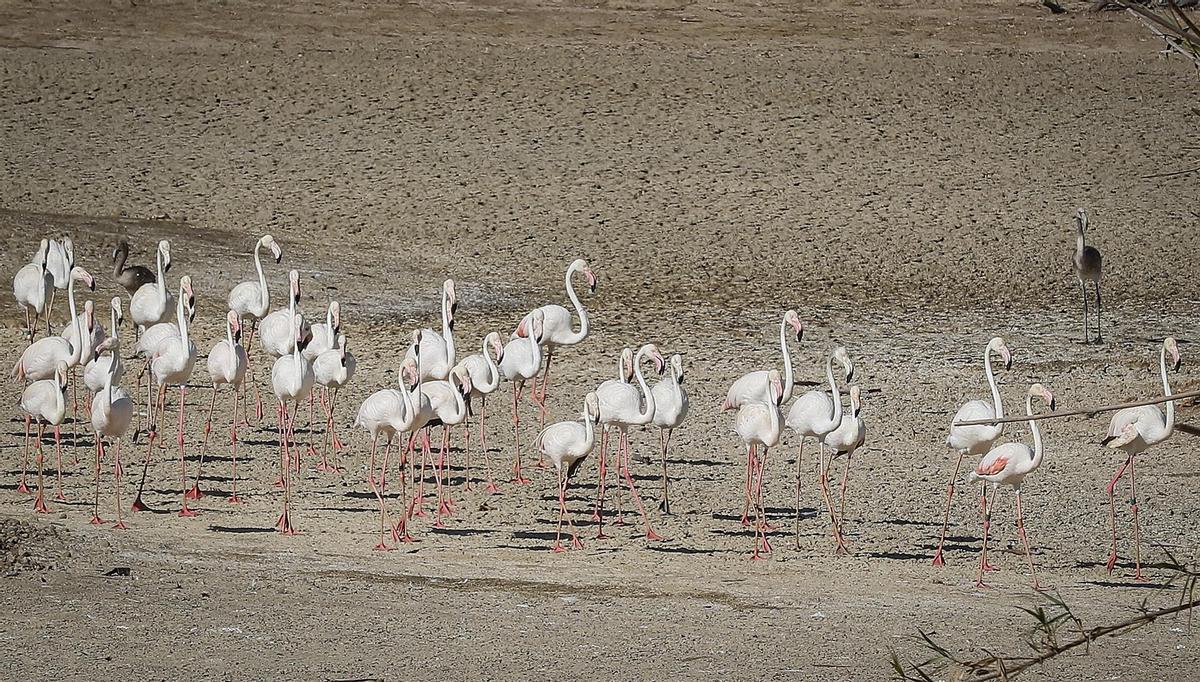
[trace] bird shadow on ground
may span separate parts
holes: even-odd
[[[315,511],[340,512],[347,513],[360,513],[369,512],[373,514],[378,514],[378,509],[365,507],[323,507],[315,509]]]
[[[546,552],[550,551],[550,547],[547,545],[540,545],[534,546],[528,545],[506,544],[500,544],[493,546],[498,549],[510,549],[539,552]],[[569,541],[569,534],[564,534],[564,538]]]
[[[911,520],[912,519],[885,519],[873,521],[870,523],[886,525],[912,526],[927,527],[940,527],[940,524],[932,522]]]
[[[430,528],[429,533],[433,534],[453,536],[460,536],[493,535],[500,531],[493,529],[467,528]]]
[[[512,532],[511,537],[515,539],[526,540],[553,541],[556,534],[551,531],[535,531],[520,530]],[[564,535],[568,535],[566,527],[564,523]]]
[[[913,561],[915,560],[924,561],[932,559],[932,555],[901,552],[865,552],[864,556],[871,558],[900,561]]]
[[[735,550],[719,549],[699,549],[691,547],[679,546],[664,546],[660,544],[648,544],[646,548],[650,551],[657,552],[690,555],[707,555],[711,556],[719,553],[734,554],[743,553]]]
[[[726,466],[730,464],[727,462],[702,459],[674,459],[668,458],[667,462],[670,464],[686,466],[702,466],[709,467]]]
[[[211,525],[207,529],[213,532],[235,534],[252,534],[271,533],[276,532],[274,528],[255,527],[245,526],[233,526]]]
[[[1094,580],[1092,581],[1084,581],[1088,584],[1104,587],[1134,588],[1159,591],[1171,589],[1173,587],[1166,584],[1146,582],[1139,582],[1135,580],[1128,580],[1124,581],[1116,580]]]

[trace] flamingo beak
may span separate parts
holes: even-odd
[[[655,353],[655,359],[656,367],[657,371],[660,376],[665,372],[666,366],[665,360],[663,358],[660,353]]]
[[[278,245],[278,244],[272,241],[270,246],[274,259],[277,264],[281,262],[283,256],[282,249]]]
[[[89,290],[94,291],[96,287],[95,278],[89,274],[87,277],[87,283]]]
[[[598,283],[596,277],[593,272],[589,268],[585,273],[586,278],[588,283],[589,293],[593,294],[596,292]]]

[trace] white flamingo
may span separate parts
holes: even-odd
[[[525,383],[535,377],[540,369],[542,354],[540,343],[543,333],[543,313],[539,310],[535,310],[522,319],[522,325],[528,324],[530,332],[525,338],[512,339],[504,346],[501,360],[498,367],[505,379],[512,382],[512,416],[515,450],[515,456],[513,468],[513,483],[528,484],[521,471],[521,462],[518,402]]]
[[[38,326],[38,319],[46,310],[53,291],[53,275],[46,266],[49,243],[49,239],[42,239],[40,247],[33,261],[20,268],[14,277],[13,284],[13,297],[25,312],[28,343],[32,343]],[[50,335],[50,322],[47,314],[47,335]]]
[[[314,373],[317,378],[317,384],[322,386],[321,401],[326,414],[324,439],[327,445],[329,432],[328,428],[331,417],[327,403],[328,393],[326,385],[317,374],[316,359],[322,354],[333,351],[336,356],[338,339],[340,338],[341,325],[340,304],[336,301],[331,301],[327,310],[326,321],[322,323],[310,324],[309,329],[311,339],[303,351],[305,358],[314,365]],[[310,392],[308,399],[307,447],[310,454],[316,454],[312,443],[314,404],[316,400],[315,392]],[[337,473],[339,469],[329,466],[327,459],[327,447],[323,447],[322,458],[316,469],[320,471]],[[326,366],[330,371],[341,367],[340,354],[336,363],[328,360]],[[335,450],[341,449],[341,443],[335,439]]]
[[[819,447],[818,467],[822,494],[834,526],[835,538],[838,534],[837,523],[829,493],[827,476],[824,467],[824,451],[823,438],[842,424],[842,405],[840,389],[834,375],[833,364],[836,360],[844,370],[846,383],[854,380],[854,366],[845,347],[838,347],[827,357],[826,374],[830,392],[814,389],[803,394],[792,403],[784,424],[800,437],[800,442],[797,459],[796,479],[795,542],[799,550],[800,495],[802,458],[805,439],[811,437],[817,440]]]
[[[751,558],[757,560],[763,558],[761,553],[773,551],[766,535],[766,522],[762,491],[763,481],[768,449],[778,444],[782,433],[783,419],[779,407],[784,388],[782,379],[778,370],[769,370],[767,374],[768,402],[746,401],[737,411],[734,422],[735,430],[747,448],[747,461],[751,463],[751,494],[755,515],[754,524],[754,548]],[[758,449],[761,445],[762,449],[761,456]]]
[[[599,422],[604,425],[601,456],[603,461],[608,431],[614,428],[619,432],[618,457],[618,475],[622,476],[640,513],[648,540],[663,540],[652,527],[631,475],[628,436],[628,427],[648,425],[652,422],[656,407],[655,399],[644,378],[641,368],[643,358],[648,357],[654,361],[657,372],[661,374],[665,369],[665,361],[655,344],[645,344],[636,353],[633,361],[634,375],[637,385],[608,381],[601,385],[596,391],[599,403]],[[598,520],[598,537],[603,537],[602,526],[604,491],[604,483],[602,477],[596,516]],[[602,471],[607,467],[602,460]],[[618,511],[618,523],[620,523],[620,511]]]
[[[285,357],[293,353],[296,338],[295,327],[295,319],[302,318],[297,310],[301,296],[301,289],[298,270],[291,270],[288,275],[289,283],[289,295],[287,308],[273,311],[259,322],[259,330],[260,344],[265,351],[276,358]]]
[[[128,429],[133,417],[134,405],[129,395],[116,384],[121,373],[121,363],[119,357],[119,341],[114,330],[114,336],[104,341],[99,348],[99,352],[106,353],[111,360],[102,365],[108,367],[104,388],[93,396],[90,410],[95,442],[95,462],[94,467],[95,489],[92,523],[97,524],[105,522],[99,517],[99,490],[100,466],[105,454],[104,439],[108,438],[117,441],[113,467],[116,496],[115,503],[117,516],[114,528],[125,529],[122,514],[120,495],[123,471],[120,463],[121,441]],[[120,298],[115,296],[113,300],[119,304]]]
[[[423,382],[421,388],[423,395],[427,397],[430,408],[435,416],[426,423],[428,427],[442,426],[441,445],[437,458],[433,464],[436,488],[437,504],[434,527],[440,528],[444,525],[443,518],[453,513],[453,499],[446,490],[450,483],[447,457],[449,448],[449,435],[452,427],[465,423],[468,413],[465,398],[471,392],[470,375],[464,367],[456,371],[452,369],[449,379],[444,381],[439,380]]]
[[[580,465],[595,446],[595,427],[599,419],[599,405],[597,396],[593,391],[585,396],[581,421],[566,421],[553,424],[542,430],[534,441],[534,446],[553,463],[557,473],[558,505],[558,519],[555,542],[551,550],[557,553],[567,551],[560,542],[564,515],[570,528],[573,549],[583,549],[583,544],[579,539],[572,519],[566,507],[566,493],[570,479]]]
[[[166,240],[161,240],[158,244],[156,255],[156,282],[142,285],[131,297],[130,308],[130,316],[139,334],[149,327],[160,322],[169,321],[173,302],[171,293],[166,286],[165,273],[169,270],[171,263],[170,243]]]
[[[46,504],[44,493],[44,454],[42,446],[45,426],[54,426],[56,457],[61,464],[61,427],[66,415],[66,394],[68,378],[68,369],[65,363],[60,363],[56,369],[52,378],[35,381],[25,388],[21,396],[20,405],[25,415],[25,462],[28,458],[29,432],[32,419],[37,421],[37,452],[38,480],[34,508],[37,512],[48,513],[49,509]],[[26,465],[24,461],[20,489],[27,492],[24,482]]]
[[[70,237],[66,237],[60,241],[55,239],[50,241],[45,264],[52,274],[54,288],[51,292],[51,297],[47,313],[48,322],[52,313],[56,290],[68,288],[71,274],[75,266],[73,243]]]
[[[364,427],[371,434],[372,444],[369,462],[368,482],[380,506],[380,541],[373,547],[377,550],[391,550],[385,540],[385,529],[390,527],[384,494],[389,457],[393,441],[397,435],[413,431],[417,409],[409,387],[410,379],[419,392],[419,334],[419,329],[415,334],[413,343],[418,349],[415,359],[402,362],[398,375],[399,389],[382,389],[372,394],[360,405],[354,425]],[[408,514],[406,510],[397,526],[392,527],[394,540],[411,542],[413,538],[407,531]],[[378,484],[375,477],[375,468],[377,447],[381,436],[387,436],[381,471]],[[407,505],[406,478],[402,473],[400,477],[402,482],[401,497]]]
[[[314,384],[314,377],[311,364],[303,358],[302,351],[307,342],[308,334],[302,315],[296,314],[292,321],[291,355],[277,358],[272,368],[272,387],[278,401],[280,433],[284,456],[283,469],[283,486],[284,490],[283,509],[276,525],[284,535],[294,535],[299,531],[292,522],[290,515],[291,481],[291,445],[294,445],[294,427],[300,404],[310,393]],[[289,419],[288,403],[292,403],[295,408]],[[301,459],[297,449],[296,463]],[[264,342],[266,329],[264,325]]]
[[[469,374],[471,381],[471,392],[468,402],[471,414],[475,413],[474,406],[478,401],[479,409],[479,439],[484,458],[487,483],[485,490],[489,493],[500,492],[492,477],[486,438],[486,398],[499,388],[501,380],[498,364],[503,358],[503,346],[499,332],[491,332],[483,339],[481,353],[470,355],[457,363],[454,370],[462,369]],[[471,470],[470,425],[468,421],[463,423],[464,446],[466,461],[466,488],[471,490]]]
[[[105,339],[107,353],[96,353],[95,357],[84,367],[83,380],[86,388],[94,395],[106,388],[109,373],[112,365],[117,365],[117,372],[113,378],[113,382],[119,384],[124,372],[124,364],[119,362],[120,338],[120,326],[123,321],[122,299],[118,296],[114,296],[110,303],[110,324],[112,331],[112,336]]]
[[[943,550],[948,523],[950,507],[963,457],[968,454],[983,455],[990,449],[1003,432],[1003,424],[968,426],[957,426],[956,421],[983,420],[1004,417],[1001,397],[992,368],[991,356],[994,352],[1001,356],[1006,370],[1012,367],[1012,356],[1004,340],[999,337],[992,337],[985,348],[983,360],[985,375],[992,393],[992,404],[979,400],[969,401],[961,406],[952,421],[949,434],[946,440],[948,447],[958,451],[956,466],[947,486],[947,501],[940,533],[939,544],[932,562],[935,567],[944,565]],[[984,507],[986,510],[986,485],[980,489]]]
[[[191,338],[185,301],[194,297],[190,276],[185,275],[180,279],[179,294],[175,300],[176,310],[176,322],[180,335],[163,339],[150,355],[148,364],[152,379],[148,384],[147,396],[149,431],[146,457],[136,497],[132,507],[135,512],[148,510],[142,499],[148,468],[158,430],[158,421],[165,412],[167,387],[174,385],[179,385],[177,440],[181,470],[181,505],[179,515],[185,517],[195,516],[196,512],[188,507],[188,479],[184,457],[186,396],[185,384],[191,376],[197,356],[197,351]],[[156,384],[158,388],[157,399],[151,402],[150,394]]]
[[[25,348],[13,370],[13,375],[18,381],[47,379],[52,377],[60,364],[65,364],[69,369],[78,365],[82,354],[82,344],[71,344],[61,336],[49,336],[38,340]],[[83,281],[93,291],[95,287],[95,279],[81,267],[77,267],[72,270],[72,276],[68,285],[68,302],[72,323],[76,328],[76,338],[82,338],[83,333],[77,313],[74,294],[74,282]]]
[[[737,379],[730,387],[722,407],[722,411],[735,410],[748,402],[766,403],[770,401],[769,390],[769,372],[765,370],[758,370],[746,374]],[[787,340],[787,332],[789,328],[793,330],[798,344],[803,338],[803,326],[795,310],[789,310],[784,313],[780,326],[779,340],[784,363],[783,382],[783,392],[780,398],[781,404],[787,402],[792,396],[794,384],[794,376],[791,355]]]
[[[651,392],[654,398],[655,408],[653,423],[660,431],[660,457],[662,469],[662,479],[663,497],[660,507],[665,514],[670,514],[669,497],[669,478],[667,470],[667,454],[673,430],[681,425],[687,416],[690,405],[687,392],[684,387],[684,372],[682,358],[679,354],[673,354],[668,364],[668,373],[653,387]]]
[[[564,279],[567,296],[579,320],[579,330],[575,332],[571,312],[561,305],[549,304],[539,308],[543,316],[543,354],[545,358],[545,368],[542,376],[540,397],[538,393],[538,382],[534,380],[530,396],[539,407],[540,413],[540,428],[544,426],[546,411],[546,398],[553,355],[558,346],[573,346],[583,341],[589,334],[589,321],[588,316],[575,290],[572,282],[574,274],[579,273],[584,276],[590,293],[595,294],[598,280],[586,260],[580,258],[573,261],[567,268]],[[526,331],[519,326],[515,335],[526,336]]]
[[[322,353],[335,349],[338,338],[341,332],[341,324],[340,303],[336,300],[330,302],[327,310],[326,321],[321,323],[312,324],[310,328],[312,340],[306,347],[304,352],[306,359],[313,361]]]
[[[1029,422],[1034,444],[1032,449],[1023,443],[1008,443],[997,446],[989,451],[974,470],[968,473],[967,483],[979,480],[991,483],[993,492],[992,499],[984,514],[984,529],[979,572],[976,585],[984,588],[983,573],[987,563],[987,547],[992,507],[995,503],[997,490],[1000,485],[1006,485],[1014,488],[1018,532],[1023,544],[1034,588],[1039,589],[1037,577],[1033,564],[1024,525],[1021,491],[1024,479],[1041,465],[1044,455],[1043,444],[1037,420]],[[1036,397],[1044,399],[1052,412],[1055,408],[1054,394],[1036,382],[1028,390],[1026,402],[1026,414],[1033,416],[1032,399]]]
[[[344,447],[337,435],[334,416],[339,390],[345,387],[354,376],[356,369],[356,358],[347,350],[347,340],[345,335],[339,333],[334,347],[318,355],[313,364],[315,382],[322,387],[321,401],[326,413],[325,433],[323,437],[322,460],[317,470],[340,474],[341,469],[337,466],[336,455]],[[326,459],[331,440],[335,456],[335,463],[331,466]],[[332,388],[332,396],[327,395]]]
[[[248,363],[252,362],[254,334],[260,322],[270,311],[270,290],[263,270],[260,251],[264,247],[269,249],[276,263],[280,263],[283,257],[282,249],[270,234],[266,234],[256,241],[253,254],[258,281],[243,282],[235,286],[230,292],[227,303],[229,309],[237,312],[243,321],[249,320],[249,330],[246,336],[245,348],[247,353]],[[248,365],[251,378],[250,384],[254,384],[256,418],[261,422],[263,407],[253,367]]]
[[[1117,537],[1116,533],[1114,492],[1117,484],[1128,468],[1131,486],[1130,500],[1134,523],[1135,549],[1135,580],[1143,580],[1140,562],[1140,526],[1138,518],[1135,466],[1136,455],[1166,440],[1173,434],[1175,422],[1175,408],[1173,399],[1166,402],[1165,415],[1157,406],[1151,405],[1122,409],[1112,416],[1107,435],[1102,443],[1110,449],[1118,449],[1126,452],[1126,459],[1106,487],[1110,509],[1110,524],[1112,528],[1112,545],[1106,566],[1109,573],[1114,569],[1117,559]],[[1164,393],[1169,398],[1172,394],[1167,373],[1167,359],[1170,358],[1172,369],[1177,372],[1181,364],[1181,358],[1176,340],[1169,336],[1164,342],[1160,351],[1160,372]]]
[[[849,391],[850,412],[843,413],[840,425],[822,437],[823,448],[830,451],[829,459],[821,461],[821,473],[823,488],[828,491],[827,473],[835,457],[845,455],[845,462],[839,496],[839,510],[833,525],[838,552],[848,553],[842,532],[848,474],[853,455],[865,442],[865,425],[861,415],[861,390],[859,386],[851,385]]]
[[[226,338],[213,345],[207,356],[206,367],[212,386],[212,392],[204,429],[204,437],[195,482],[187,495],[192,499],[199,499],[203,495],[199,487],[212,426],[212,418],[219,389],[223,384],[232,387],[232,407],[229,433],[232,457],[231,492],[227,501],[232,504],[239,504],[243,501],[238,495],[236,486],[237,476],[237,417],[240,391],[248,366],[247,354],[241,342],[242,335],[241,318],[237,311],[229,310],[226,316]]]
[[[455,342],[453,337],[454,317],[457,306],[456,288],[453,280],[448,279],[443,282],[441,301],[442,329],[441,335],[432,329],[422,329],[422,334],[420,351],[421,357],[421,380],[446,380],[456,362]],[[414,358],[414,349],[410,348],[405,355],[405,360]]]

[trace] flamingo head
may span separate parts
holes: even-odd
[[[420,329],[414,329],[412,333],[412,348],[415,355],[419,355],[420,351],[420,346],[422,339],[422,333]]]
[[[56,369],[55,376],[60,392],[65,396],[68,386],[69,371],[66,363],[60,362]]]
[[[227,312],[226,319],[230,334],[235,343],[240,342],[242,335],[242,326],[240,317],[235,311],[231,310]]]
[[[74,259],[73,240],[68,236],[63,238],[62,242],[63,251],[66,256],[68,265],[70,267],[74,267]]]
[[[526,316],[521,319],[513,333],[516,337],[523,338],[527,337],[528,335],[527,323],[529,318]]]
[[[1035,383],[1029,387],[1028,396],[1035,397],[1043,399],[1051,411],[1056,410],[1056,401],[1054,396],[1051,391],[1046,388],[1040,383]]]
[[[95,291],[95,278],[83,268],[78,266],[73,266],[70,271],[73,279],[83,282],[90,290]]]
[[[989,342],[989,351],[994,351],[999,353],[1004,363],[1004,369],[1009,370],[1012,366],[1012,356],[1011,352],[1003,338],[999,337],[993,337]]]
[[[410,389],[416,386],[419,381],[419,377],[415,361],[410,358],[401,363],[398,380],[406,385]]]
[[[504,352],[504,348],[500,334],[497,332],[490,332],[485,339],[485,345],[490,347],[495,358],[495,362],[499,363],[503,360]]]
[[[472,385],[469,373],[464,367],[458,365],[452,372],[453,376],[455,377],[460,388],[461,394],[465,397],[469,396],[472,390]]]
[[[128,254],[129,246],[126,239],[122,238],[117,243],[112,251],[111,260],[115,264],[123,253]]]
[[[783,383],[781,374],[778,370],[772,369],[768,375],[768,383],[771,400],[774,405],[778,405],[782,399],[783,391]]]
[[[678,384],[684,384],[684,373],[682,356],[677,353],[671,356],[670,363],[673,375]]]
[[[803,325],[796,311],[793,309],[785,312],[784,321],[788,326],[792,328],[796,335],[797,342],[801,342],[803,337]]]
[[[289,271],[289,287],[292,298],[292,302],[297,305],[300,303],[301,297],[301,292],[300,279],[298,271],[293,269],[294,270]]]
[[[339,334],[337,342],[339,353],[341,366],[345,368],[347,360],[347,340],[345,336]]]
[[[95,331],[95,318],[94,303],[90,300],[84,302],[84,315],[86,331],[90,334]]]
[[[39,247],[33,262],[40,266],[43,271],[45,271],[47,267],[49,248],[50,241],[44,238],[40,242]]]
[[[297,350],[303,351],[312,340],[311,328],[305,322],[301,314],[296,314],[293,320],[293,324],[295,336],[295,343]]]
[[[856,418],[860,416],[862,408],[861,395],[861,389],[857,384],[851,386],[849,390],[851,411],[852,416]]]
[[[531,326],[532,336],[535,342],[539,344],[543,342],[544,328],[544,315],[540,309],[537,309],[531,315]]]
[[[634,374],[634,353],[633,349],[629,347],[622,348],[620,359],[621,374],[620,379],[626,383],[632,381]]]
[[[833,359],[841,365],[845,373],[845,381],[852,382],[855,378],[855,367],[845,347],[839,346],[833,352]]]
[[[329,303],[329,310],[331,322],[331,330],[335,336],[341,333],[341,316],[340,312],[341,308],[339,301],[334,300]]]
[[[123,310],[121,298],[118,296],[114,296],[111,300],[110,305],[114,318],[118,327],[123,323]]]
[[[590,421],[594,424],[599,422],[600,416],[599,404],[597,395],[593,392],[590,392],[585,396],[583,418]]]
[[[170,242],[166,240],[161,240],[158,244],[158,251],[163,261],[163,269],[164,273],[169,272],[171,265]]]
[[[119,341],[118,337],[114,335],[106,338],[104,341],[95,348],[95,354],[98,356],[106,352],[115,351],[119,348]]]
[[[642,350],[654,360],[656,372],[661,375],[665,372],[666,366],[666,362],[661,353],[654,343],[644,345]]]
[[[455,285],[453,279],[446,279],[443,284],[443,292],[446,304],[449,306],[451,323],[453,321],[453,317],[456,312],[458,303]]]
[[[259,241],[260,245],[269,248],[276,263],[280,263],[283,257],[283,253],[281,248],[270,234],[266,234]]]
[[[598,281],[593,271],[588,263],[583,259],[577,259],[571,264],[570,269],[579,270],[584,276],[590,293],[594,294],[597,288]]]
[[[1076,209],[1075,221],[1078,231],[1083,233],[1086,229],[1088,224],[1088,219],[1087,214],[1084,208],[1081,207]]]
[[[1176,339],[1172,337],[1168,337],[1164,342],[1164,351],[1170,356],[1172,369],[1175,371],[1179,370],[1181,366],[1181,357]]]

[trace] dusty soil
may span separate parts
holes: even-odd
[[[969,492],[955,501],[947,568],[929,567],[951,458],[943,445],[948,418],[962,400],[986,395],[978,360],[988,336],[1004,334],[1017,355],[1014,370],[1001,374],[1007,404],[1017,407],[1029,381],[1049,384],[1064,408],[1156,394],[1157,344],[1169,333],[1180,339],[1186,364],[1176,383],[1193,388],[1194,284],[1200,265],[1196,174],[1149,177],[1194,167],[1195,75],[1120,14],[1051,16],[1036,3],[526,2],[229,3],[0,3],[0,237],[4,272],[13,273],[44,235],[73,234],[79,263],[99,276],[98,302],[117,293],[106,264],[115,237],[129,235],[136,263],[149,263],[155,239],[172,239],[176,275],[192,274],[199,299],[196,335],[201,354],[219,337],[227,289],[254,274],[248,250],[259,233],[273,232],[287,256],[267,271],[279,301],[289,266],[303,274],[306,312],[320,316],[329,297],[340,299],[359,372],[337,411],[346,447],[341,478],[306,470],[296,502],[297,538],[274,534],[276,438],[270,423],[242,430],[246,506],[227,506],[229,452],[218,420],[198,519],[180,519],[173,428],[151,466],[151,513],[132,516],[127,533],[89,524],[91,438],[81,433],[77,465],[67,436],[64,502],[37,518],[16,486],[23,442],[19,420],[6,431],[1,515],[0,544],[12,678],[404,679],[412,674],[523,679],[551,674],[645,678],[882,679],[891,647],[923,658],[909,638],[924,628],[961,651],[976,647],[1018,653],[1030,593],[1005,491],[994,524],[1000,569],[988,591],[973,588],[980,519]],[[693,411],[670,451],[674,515],[650,514],[668,542],[646,543],[634,522],[602,542],[586,520],[596,478],[589,462],[569,500],[583,524],[586,550],[552,555],[553,474],[534,469],[530,487],[503,484],[502,496],[462,491],[462,454],[454,453],[457,512],[441,532],[417,522],[418,544],[374,553],[375,505],[365,481],[366,436],[351,429],[354,408],[369,392],[392,383],[408,329],[437,323],[437,285],[446,276],[459,281],[459,346],[474,351],[487,330],[507,332],[531,306],[563,301],[562,267],[582,255],[598,273],[590,339],[556,357],[551,418],[572,418],[584,393],[609,375],[620,347],[650,341],[685,356]],[[1098,444],[1107,422],[1075,418],[1046,425],[1047,462],[1024,486],[1037,570],[1091,625],[1123,618],[1141,602],[1174,604],[1163,548],[1191,560],[1200,528],[1193,404],[1182,404],[1179,433],[1138,462],[1146,584],[1133,583],[1129,508],[1119,508],[1122,563],[1107,577],[1107,479],[1120,460]],[[770,562],[749,562],[750,536],[739,524],[742,453],[719,403],[728,383],[745,370],[780,365],[776,326],[784,308],[796,306],[807,328],[795,362],[806,388],[820,380],[822,356],[835,343],[847,344],[860,368],[869,440],[853,465],[847,527],[853,557],[836,557],[820,509],[811,449],[804,455],[799,548],[792,539],[796,438],[771,456],[766,496],[777,530]],[[1048,679],[1197,679],[1196,641],[1182,620],[1153,625],[1032,673]],[[1106,254],[1105,346],[1081,345],[1078,292],[1069,264],[1075,206],[1092,211],[1091,239]],[[502,472],[513,455],[506,386],[488,411],[492,463]],[[195,468],[209,394],[201,362],[188,397],[187,456]],[[6,289],[0,347],[8,363],[20,352],[20,314]],[[655,465],[636,464],[640,489],[652,506],[660,498]],[[655,452],[657,433],[634,434],[635,455]],[[523,402],[523,441],[536,435],[536,411]],[[112,474],[106,463],[102,515],[112,517]],[[145,439],[125,447],[127,474],[145,451]]]

